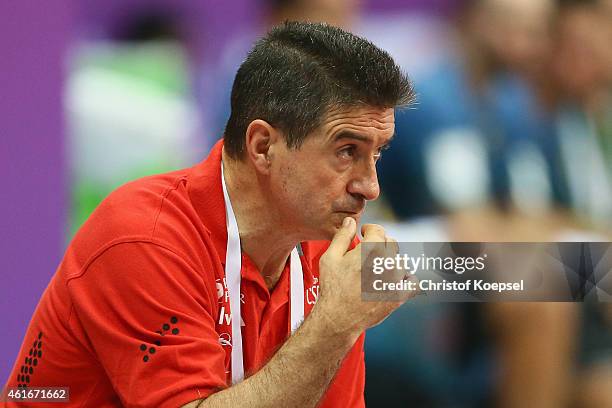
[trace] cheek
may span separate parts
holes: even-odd
[[[341,200],[343,190],[339,188],[340,184],[337,178],[324,177],[320,175],[310,172],[302,177],[301,177],[292,184],[290,194],[294,201],[295,206],[299,207],[302,213],[313,219],[319,219],[323,217],[327,217],[334,207],[334,203]]]
[[[317,213],[313,215],[319,218],[328,217],[333,212],[346,207],[347,197],[346,185],[344,181],[340,176],[338,176],[331,178],[319,179],[318,184],[314,186],[313,190],[314,192],[312,196],[313,202],[313,210]]]
[[[303,221],[319,223],[328,217],[334,209],[341,207],[347,201],[347,187],[344,173],[332,168],[329,163],[319,160],[295,158],[291,160],[286,160],[277,170],[277,194],[276,198],[289,213],[287,217],[293,217],[300,214]]]
[[[290,211],[308,206],[313,197],[313,194],[316,190],[314,181],[309,172],[304,172],[304,166],[297,166],[287,163],[284,167],[280,169],[279,183],[280,191],[278,195],[281,204],[285,207],[289,207]]]

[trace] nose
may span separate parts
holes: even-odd
[[[348,185],[348,192],[353,195],[357,195],[366,200],[374,200],[379,197],[380,191],[375,163],[373,160],[372,162],[366,163],[358,172]]]

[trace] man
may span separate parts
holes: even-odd
[[[360,247],[354,248],[356,227],[367,200],[374,200],[379,194],[375,164],[394,133],[394,107],[409,103],[413,96],[409,81],[387,54],[364,40],[339,29],[321,24],[286,23],[258,42],[237,73],[232,92],[232,111],[224,136],[205,161],[192,168],[138,180],[115,191],[98,208],[76,236],[35,312],[9,381],[9,387],[69,386],[71,404],[85,406],[215,407],[250,406],[363,406],[364,367],[363,331],[386,318],[401,302],[362,302],[360,294]],[[398,245],[379,226],[367,225],[362,228],[364,240],[387,242],[383,255],[393,256]]]

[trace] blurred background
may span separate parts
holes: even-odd
[[[256,38],[271,26],[285,20],[325,21],[362,35],[389,52],[414,81],[419,103],[396,113],[396,138],[378,166],[382,198],[368,207],[366,219],[383,224],[398,241],[609,241],[612,234],[612,0],[299,0],[113,0],[83,2],[56,0],[50,8],[35,2],[3,2],[0,6],[0,171],[3,187],[1,205],[0,382],[6,379],[31,316],[73,233],[108,193],[130,179],[196,164],[222,134],[229,111],[229,97],[234,73]],[[612,309],[607,303],[579,304],[546,303],[430,304],[414,300],[366,335],[367,406],[468,407],[612,407]]]

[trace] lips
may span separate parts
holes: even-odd
[[[364,211],[365,207],[365,202],[360,203],[362,204],[358,204],[355,206],[349,206],[342,208],[343,207],[334,210],[334,212],[355,216],[360,215]]]
[[[336,212],[344,214],[353,215],[359,215],[362,213],[363,209],[364,208],[359,208],[361,209],[345,209],[336,211]]]

